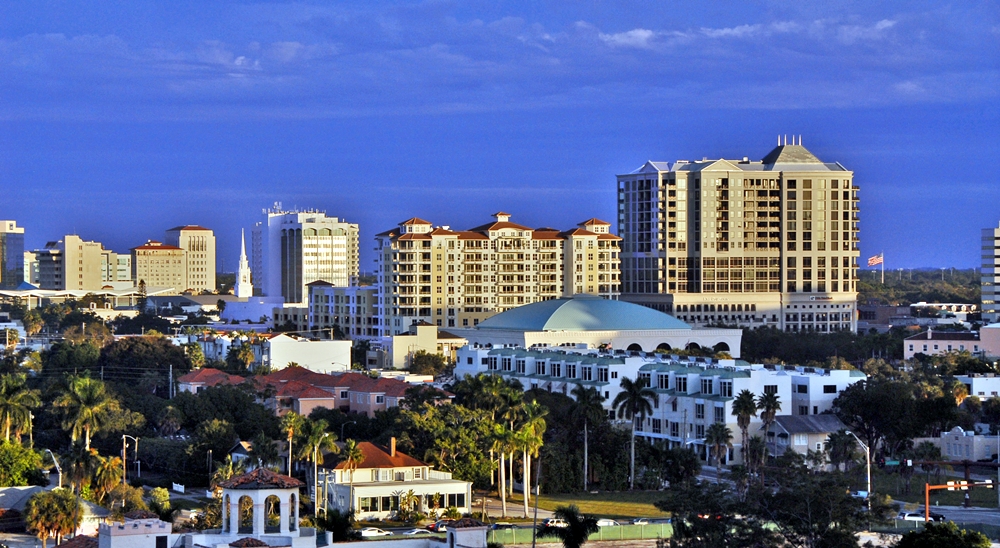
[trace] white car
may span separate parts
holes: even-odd
[[[616,520],[610,519],[597,519],[597,527],[605,527],[618,526],[620,525]]]
[[[543,526],[548,527],[555,527],[564,528],[568,527],[568,523],[564,520],[560,518],[548,518],[543,521]]]
[[[432,534],[429,530],[416,528],[401,533],[404,535],[430,535]]]
[[[361,537],[375,537],[390,536],[394,533],[373,527],[368,527],[361,530]]]
[[[645,518],[635,518],[631,521],[633,525],[649,525],[650,523],[649,519]]]

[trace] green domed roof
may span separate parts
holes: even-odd
[[[488,329],[530,331],[605,331],[675,329],[691,329],[691,326],[667,314],[640,305],[588,295],[576,295],[571,298],[562,298],[533,303],[509,310],[491,317],[480,323],[478,329]]]

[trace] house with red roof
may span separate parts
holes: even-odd
[[[177,379],[179,392],[189,392],[195,394],[206,388],[222,385],[239,385],[246,381],[246,378],[236,375],[232,375],[218,369],[206,367],[194,370],[181,376]]]

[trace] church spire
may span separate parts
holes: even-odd
[[[239,261],[239,266],[237,274],[237,279],[234,292],[237,298],[248,298],[253,296],[253,286],[251,282],[251,273],[246,253],[245,238],[245,233],[241,229],[241,253]]]

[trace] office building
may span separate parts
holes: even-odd
[[[319,279],[342,287],[357,284],[359,272],[358,226],[316,210],[284,211],[278,203],[272,208],[263,211],[267,219],[255,225],[252,236],[252,263],[253,283],[263,296],[282,299],[286,303],[305,304],[308,296],[306,285]]]
[[[1000,307],[998,307],[998,290],[1000,279],[1000,227],[982,229],[981,250],[982,261],[981,268],[981,284],[982,318],[984,323],[995,323],[1000,321]]]
[[[39,265],[36,253],[31,251],[24,251],[23,258],[23,281],[36,287],[39,287]]]
[[[193,225],[186,225],[172,228],[166,231],[166,238],[164,243],[177,247],[185,251],[185,262],[186,266],[185,281],[180,289],[197,293],[205,291],[216,292],[216,243],[213,231],[204,227]]]
[[[619,238],[608,231],[611,224],[592,218],[567,231],[545,228],[535,229],[511,222],[509,213],[498,212],[493,222],[464,231],[453,231],[447,226],[434,227],[430,222],[417,218],[408,219],[393,229],[376,235],[379,336],[406,333],[411,324],[423,322],[442,327],[470,327],[497,313],[527,304],[583,293],[614,299],[618,296]]]
[[[85,290],[122,289],[118,283],[119,262],[118,254],[104,248],[100,242],[82,240],[78,235],[67,235],[61,240],[48,242],[44,248],[33,252],[38,268],[38,288],[49,290]]]
[[[14,289],[24,281],[24,228],[17,226],[16,221],[6,220],[0,220],[0,289]]]
[[[787,138],[758,162],[747,158],[647,163],[632,173],[618,176],[619,232],[623,239],[621,257],[622,299],[665,311],[692,325],[720,324],[753,327],[770,326],[789,331],[832,331],[856,328],[859,208],[853,172],[838,163],[823,162],[801,145],[801,139],[787,145]]]
[[[186,254],[184,250],[179,247],[152,240],[148,240],[145,244],[132,249],[132,276],[136,285],[143,283],[148,287],[171,288],[177,293],[183,292],[186,288],[187,273]]]

